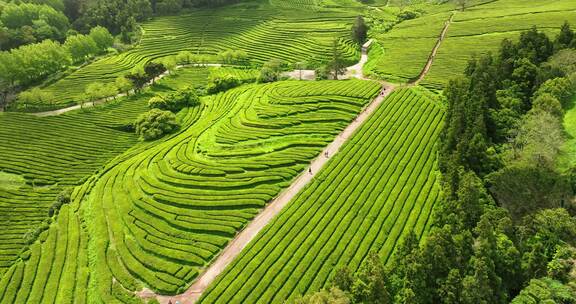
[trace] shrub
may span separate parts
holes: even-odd
[[[190,88],[164,97],[156,96],[151,98],[148,103],[149,107],[152,108],[174,112],[175,113],[186,107],[190,107],[200,104],[199,98],[194,89]]]
[[[239,86],[242,82],[238,77],[231,75],[226,75],[222,76],[218,76],[210,78],[206,88],[208,94],[213,94],[225,91],[232,88]]]
[[[55,214],[57,214],[61,207],[65,204],[69,204],[71,200],[72,189],[68,188],[66,188],[60,192],[56,199],[52,205],[49,209],[48,213],[49,217],[51,217]]]
[[[157,139],[167,134],[172,132],[178,128],[175,115],[169,111],[165,111],[158,109],[153,109],[140,115],[137,119],[134,125],[135,129],[137,135],[139,135],[140,140],[152,140]]]
[[[547,93],[558,99],[564,106],[570,99],[573,96],[574,92],[572,85],[569,79],[560,77],[561,78],[556,78],[548,80],[542,84],[538,90],[535,95],[536,98],[542,95]]]
[[[411,10],[405,10],[401,12],[400,12],[397,17],[399,21],[402,21],[414,19],[418,17],[419,17],[419,13]]]
[[[258,81],[262,83],[278,81],[280,78],[283,68],[285,68],[285,63],[280,60],[274,59],[265,63],[261,71],[259,76]]]
[[[324,65],[322,66],[321,66],[315,70],[316,80],[326,80],[329,78],[330,72],[329,68],[325,65]]]

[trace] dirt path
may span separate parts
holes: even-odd
[[[270,221],[276,217],[281,211],[321,170],[325,165],[372,114],[390,93],[395,89],[395,85],[381,81],[383,88],[381,94],[370,103],[356,118],[353,122],[349,125],[324,149],[320,155],[311,162],[310,166],[303,171],[288,188],[281,192],[279,196],[273,200],[227,245],[213,262],[209,265],[183,294],[172,296],[158,296],[153,291],[145,289],[137,294],[142,298],[156,298],[163,304],[173,303],[188,304],[195,303],[206,289],[242,251]],[[373,40],[371,40],[362,46],[362,55],[359,63],[348,68],[344,78],[354,78],[365,79],[362,70],[368,59],[368,50]],[[453,16],[446,23],[446,24],[429,58],[425,67],[420,74],[418,79],[408,84],[410,86],[418,84],[428,72],[432,64],[437,51],[445,37]]]
[[[261,230],[274,218],[278,215],[281,211],[308,183],[312,181],[330,159],[335,156],[339,150],[355,132],[372,114],[389,94],[393,91],[393,87],[384,87],[383,92],[376,98],[359,114],[355,120],[336,137],[332,143],[327,146],[317,158],[312,161],[310,166],[304,170],[289,187],[282,192],[279,196],[272,201],[230,242],[213,263],[198,277],[194,283],[185,293],[175,296],[157,296],[160,303],[165,304],[178,301],[182,304],[187,304],[194,303],[198,300],[202,293],[216,278],[240,253]],[[146,290],[139,293],[141,297],[146,298],[156,296],[153,292]]]
[[[424,79],[424,78],[428,73],[433,63],[438,50],[445,38],[448,30],[452,22],[454,17],[454,13],[452,13],[452,14],[449,19],[450,20],[447,20],[438,40],[432,51],[424,68],[419,75],[418,78],[410,83],[411,85],[415,85],[420,84],[418,83]]]
[[[78,110],[84,108],[89,108],[97,105],[104,104],[112,100],[117,98],[126,96],[126,93],[121,93],[114,96],[108,97],[91,102],[86,102],[81,105],[77,105],[55,110],[43,112],[30,113],[38,117],[55,116],[63,114],[71,111]],[[144,88],[150,86],[161,79],[171,74],[167,71],[162,74],[151,80],[144,86]],[[178,69],[185,67],[193,66],[204,67],[221,67],[221,64],[195,64],[193,65],[180,65],[175,68]],[[130,90],[129,93],[134,95],[135,91],[134,90]]]
[[[219,255],[195,281],[184,294],[173,296],[157,296],[153,291],[145,289],[137,294],[143,298],[150,298],[157,297],[161,304],[174,303],[189,304],[197,301],[205,290],[216,278],[240,253],[250,242],[274,217],[278,215],[285,206],[317,175],[328,161],[334,156],[344,144],[371,115],[383,101],[394,89],[394,85],[382,82],[382,93],[366,107],[362,111],[351,124],[346,127],[322,152],[319,156],[312,161],[310,166],[301,173],[288,188],[281,192],[279,196],[270,202],[223,250]],[[372,39],[363,45],[361,58],[359,63],[347,69],[347,78],[356,78],[365,79],[362,73],[362,68],[368,59],[367,55]]]

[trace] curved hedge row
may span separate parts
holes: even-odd
[[[378,94],[381,85],[374,82],[353,80],[302,83],[297,81],[245,86],[217,95],[206,97],[201,106],[183,111],[178,115],[184,124],[181,132],[156,142],[140,144],[114,160],[76,191],[74,202],[66,216],[61,216],[31,249],[29,257],[12,265],[0,281],[0,303],[11,303],[14,294],[24,294],[20,286],[48,285],[53,288],[40,292],[32,288],[33,300],[60,297],[59,303],[73,302],[84,303],[87,298],[106,303],[132,303],[136,301],[134,292],[146,287],[163,294],[173,294],[183,291],[202,270],[238,232],[306,166],[336,134],[346,126],[367,102]],[[77,255],[65,254],[72,248],[71,241],[83,243]],[[26,276],[26,269],[36,269],[36,277]],[[66,266],[81,269],[75,273],[65,272]],[[87,256],[88,260],[75,262],[76,256]],[[87,273],[90,277],[89,284],[81,280]],[[82,229],[71,228],[78,220]]]
[[[315,180],[302,191],[280,215],[259,234],[206,292],[201,299],[200,303],[281,303],[298,295],[320,289],[325,286],[337,267],[347,265],[353,271],[358,268],[370,250],[376,250],[386,258],[390,257],[401,235],[413,229],[420,237],[425,233],[432,210],[439,194],[439,188],[436,182],[436,156],[435,147],[443,119],[443,110],[424,95],[414,89],[402,89],[393,93],[320,173]]]

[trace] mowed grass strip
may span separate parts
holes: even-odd
[[[405,232],[414,231],[420,236],[424,235],[435,203],[440,195],[437,181],[435,145],[440,131],[444,110],[417,89],[400,89],[392,94],[335,157],[328,164],[311,184],[305,188],[277,218],[272,221],[209,288],[201,299],[200,303],[281,303],[308,292],[318,290],[327,285],[336,268],[345,265],[356,271],[370,250],[377,250],[386,260],[391,256],[398,241]]]

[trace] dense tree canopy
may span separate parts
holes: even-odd
[[[70,25],[67,17],[61,12],[48,5],[27,3],[9,3],[0,8],[0,50],[6,50],[23,45],[41,41],[47,39],[62,41],[66,38],[66,35]]]

